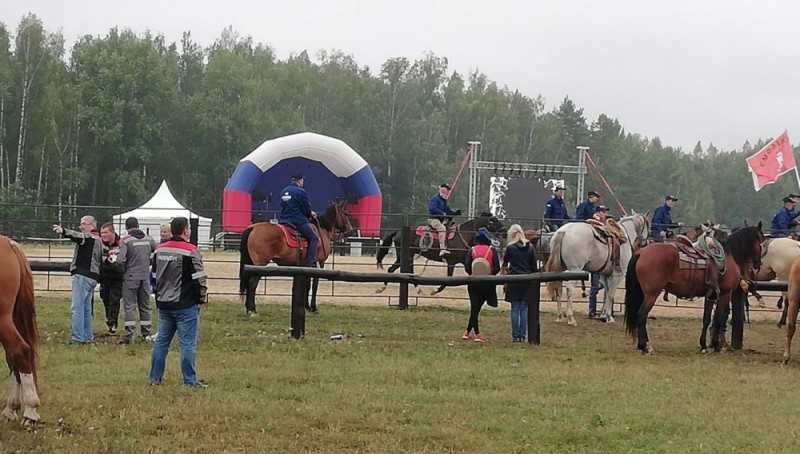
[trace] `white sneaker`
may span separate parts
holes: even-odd
[[[445,249],[440,251],[439,256],[442,257],[449,255],[450,253],[449,251]]]

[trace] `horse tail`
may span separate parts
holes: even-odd
[[[627,333],[632,337],[636,337],[638,313],[644,301],[644,295],[636,270],[636,266],[640,257],[635,254],[631,259],[626,270],[625,293],[625,320]]]
[[[36,322],[35,303],[33,280],[31,268],[23,251],[15,244],[15,243],[10,242],[11,247],[17,257],[20,268],[20,286],[18,291],[13,309],[12,318],[15,326],[21,337],[30,347],[29,360],[34,378],[34,382],[38,384],[37,379],[36,364],[38,348],[39,335]]]
[[[561,250],[564,234],[563,230],[556,233],[551,243],[552,245],[550,255],[546,264],[545,271],[550,272],[559,272],[563,270],[564,266],[561,254]]]
[[[382,261],[388,253],[389,249],[393,242],[395,237],[398,231],[388,233],[382,240],[378,248],[376,256],[376,264],[379,269],[382,265]]]
[[[240,244],[240,263],[239,274],[240,286],[239,291],[240,295],[244,295],[247,288],[247,279],[245,278],[244,267],[246,265],[252,265],[253,263],[252,259],[249,253],[248,242],[251,232],[252,234],[253,227],[251,226],[243,231]]]

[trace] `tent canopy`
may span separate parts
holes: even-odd
[[[210,223],[211,219],[197,215],[186,208],[177,201],[171,192],[165,180],[164,179],[154,196],[140,207],[131,211],[114,216],[114,218],[122,218],[122,222],[129,217],[135,217],[139,220],[146,219],[164,219],[168,220],[176,217],[199,218],[201,222],[206,222]]]
[[[159,237],[160,225],[169,223],[174,217],[185,217],[189,219],[198,219],[198,225],[196,232],[199,245],[207,246],[211,240],[211,227],[212,219],[200,216],[186,208],[177,201],[171,192],[165,180],[161,185],[153,197],[137,209],[113,216],[113,222],[120,234],[125,234],[124,224],[127,217],[135,217],[139,222],[139,228],[147,235],[158,241]]]

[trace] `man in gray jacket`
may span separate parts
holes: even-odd
[[[119,253],[119,259],[125,270],[123,293],[125,320],[125,332],[119,344],[129,344],[133,339],[137,325],[136,315],[138,310],[141,335],[144,340],[150,333],[152,324],[149,297],[150,259],[156,247],[155,241],[151,238],[146,236],[139,228],[138,220],[134,217],[129,217],[125,223],[127,233],[122,242]]]
[[[78,231],[67,229],[59,225],[53,225],[53,231],[65,238],[69,239],[75,243],[75,247],[70,270],[72,277],[72,293],[71,314],[72,318],[71,343],[76,344],[94,343],[94,336],[92,328],[92,305],[94,290],[100,278],[100,269],[103,251],[102,241],[96,233],[96,221],[93,216],[82,216]]]

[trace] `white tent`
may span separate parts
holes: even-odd
[[[153,197],[140,207],[131,211],[113,216],[113,222],[120,235],[125,235],[125,220],[129,217],[137,217],[140,229],[147,235],[159,242],[160,236],[160,224],[169,223],[174,217],[185,217],[191,220],[195,218],[199,220],[197,236],[199,245],[208,246],[211,242],[211,227],[212,219],[200,216],[192,212],[179,203],[175,198],[168,187],[166,181],[162,181],[161,185]]]

